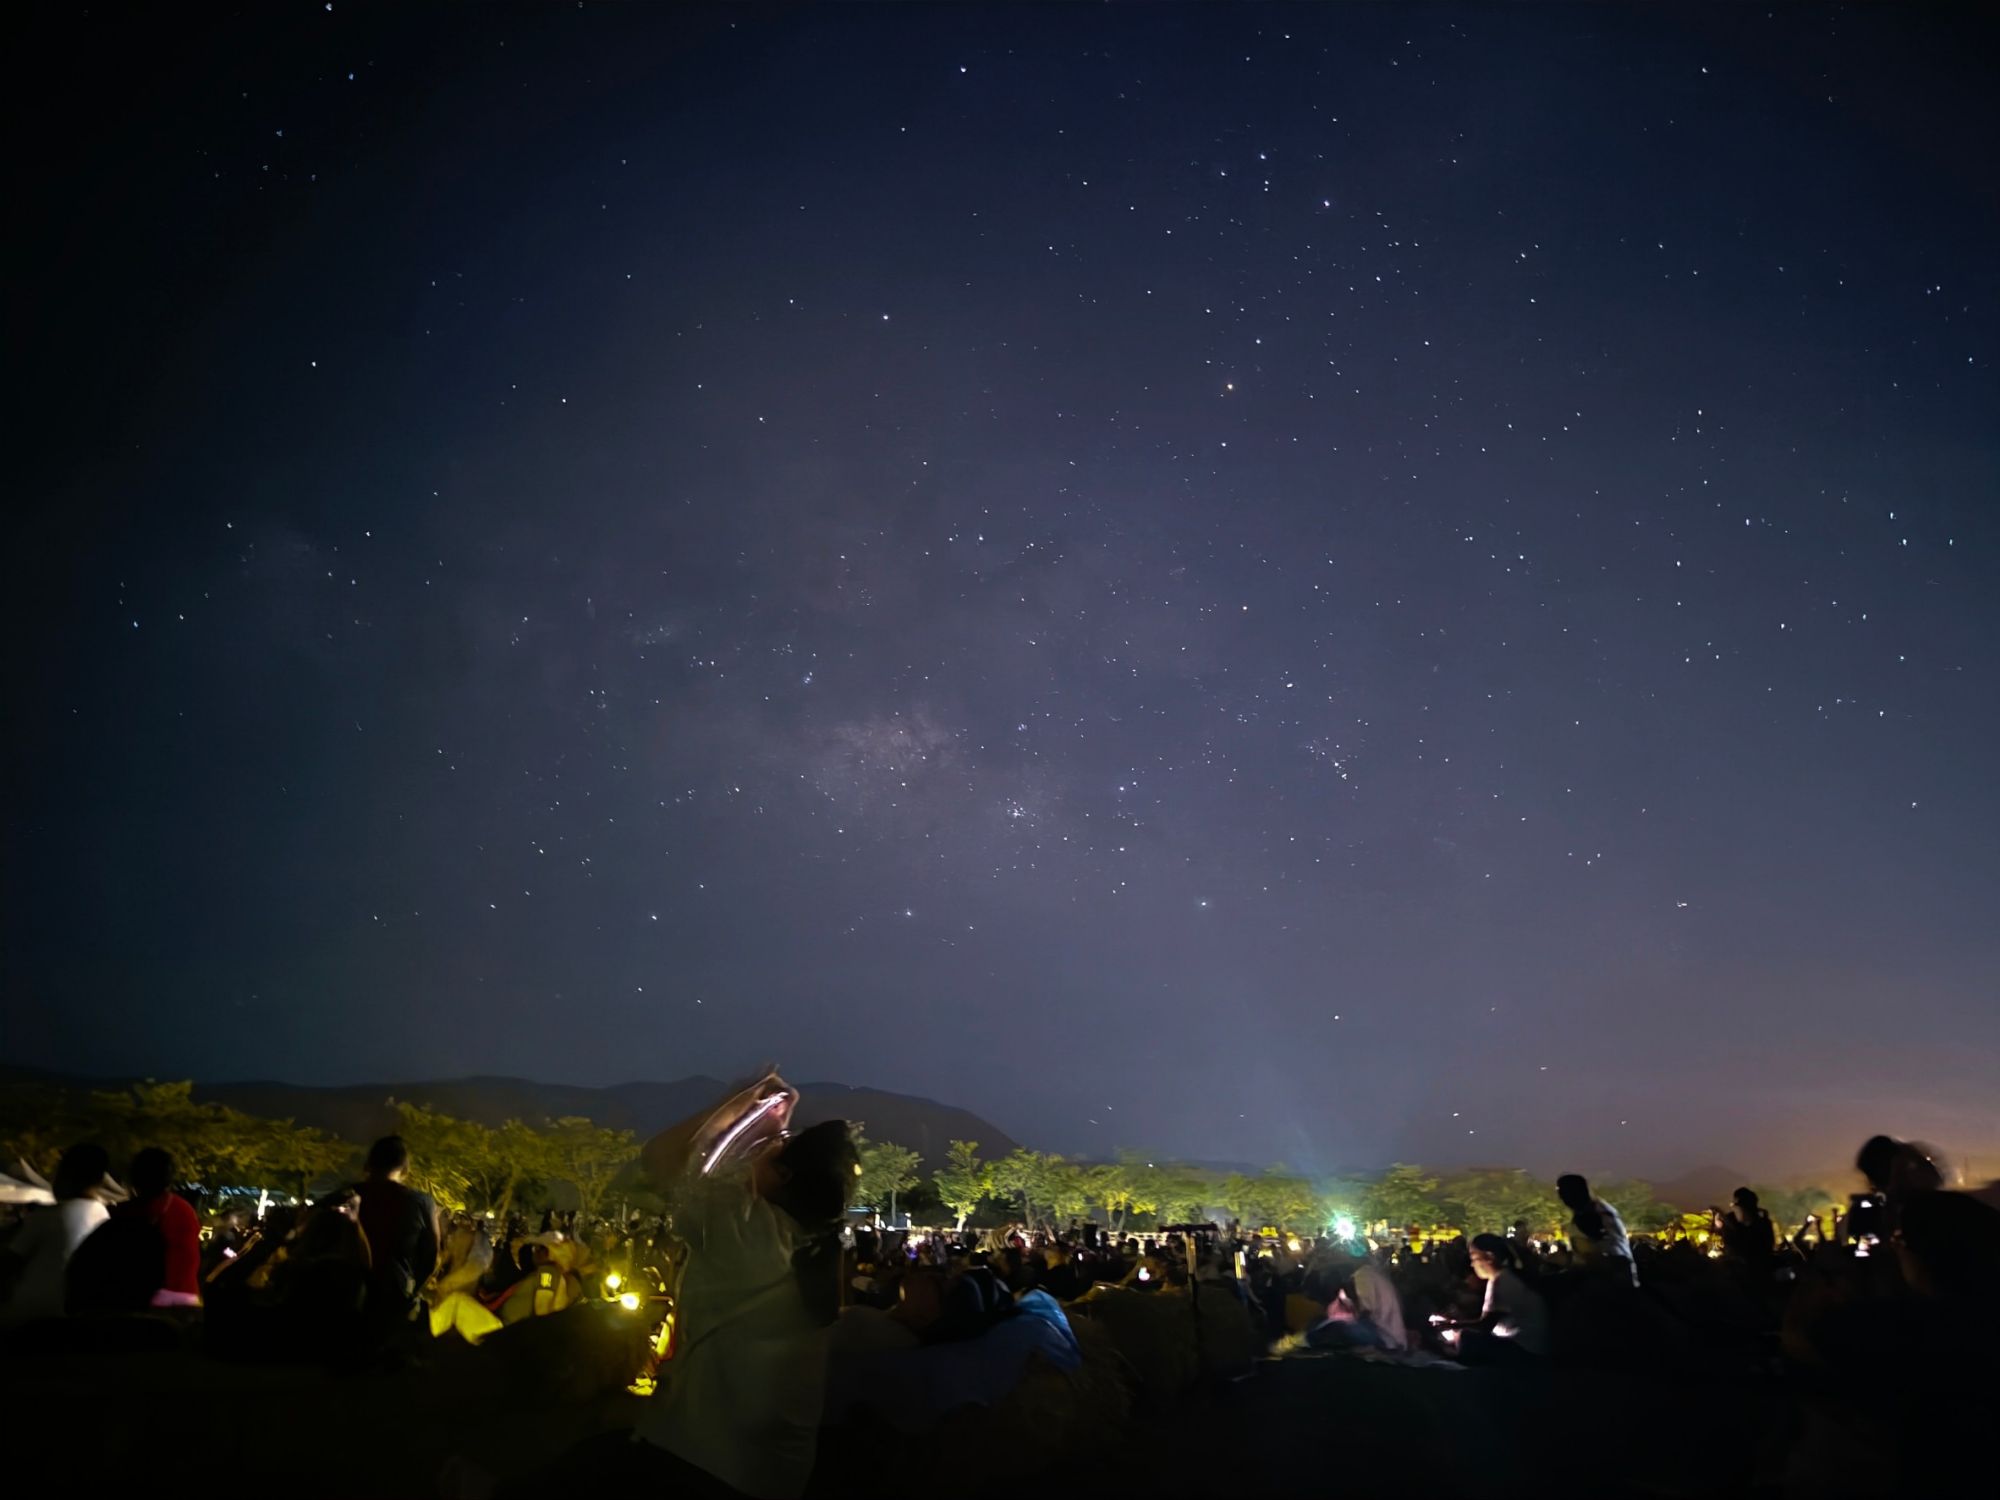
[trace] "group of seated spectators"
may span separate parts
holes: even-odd
[[[410,1319],[437,1263],[437,1212],[428,1197],[404,1183],[409,1153],[400,1138],[388,1136],[371,1148],[361,1182],[341,1186],[308,1205],[272,1207],[254,1223],[242,1204],[226,1205],[206,1232],[192,1204],[175,1189],[175,1162],[165,1150],[146,1147],[132,1157],[121,1185],[103,1148],[86,1142],[65,1152],[50,1182],[53,1205],[30,1214],[0,1249],[5,1265],[0,1325],[21,1338],[69,1342],[103,1330],[176,1337],[172,1314],[200,1311],[204,1344],[215,1353],[343,1359],[387,1348]]]
[[[1522,1223],[1429,1240],[1413,1231],[1344,1238],[1208,1223],[1122,1235],[1090,1222],[977,1230],[894,1230],[851,1224],[833,1240],[838,1293],[808,1320],[826,1319],[821,1421],[830,1432],[885,1426],[904,1439],[968,1411],[1001,1411],[1045,1377],[1104,1394],[1099,1418],[1206,1378],[1240,1379],[1262,1358],[1329,1356],[1518,1371],[1620,1365],[1660,1370],[1733,1361],[1743,1373],[1791,1376],[1806,1399],[1800,1451],[1835,1453],[1849,1474],[1858,1432],[1888,1473],[1922,1469],[1924,1424],[1972,1391],[1993,1394],[1991,1373],[1960,1380],[1968,1347],[1991,1352],[1991,1287],[2000,1271],[2000,1212],[1974,1195],[1948,1192],[1928,1152],[1878,1136],[1857,1161],[1871,1188],[1844,1213],[1785,1232],[1746,1187],[1712,1215],[1709,1242],[1635,1234],[1580,1175],[1558,1180],[1566,1232],[1544,1239]],[[404,1360],[430,1336],[476,1344],[509,1326],[588,1303],[621,1305],[659,1333],[647,1374],[672,1352],[667,1341],[693,1238],[715,1261],[714,1229],[677,1232],[670,1216],[447,1216],[406,1181],[408,1149],[394,1136],[370,1148],[363,1178],[299,1207],[223,1208],[205,1230],[163,1150],[139,1151],[119,1184],[103,1149],[86,1143],[65,1153],[51,1183],[55,1204],[32,1213],[0,1247],[0,1329],[15,1339],[134,1318],[172,1325],[200,1315],[202,1347],[225,1358],[312,1359],[354,1368]],[[1945,1375],[1906,1381],[1898,1397],[1856,1398],[1871,1372],[1916,1358]],[[1061,1426],[1061,1402],[1038,1410],[1040,1427]]]

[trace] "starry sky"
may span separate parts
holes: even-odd
[[[35,19],[37,142],[16,193],[8,638],[4,1056],[71,1072],[338,1082],[498,1072],[591,1084],[756,1066],[946,1098],[1049,1150],[1147,1150],[1327,1170],[1405,1159],[1663,1174],[1715,1158],[1766,1173],[1840,1160],[1877,1128],[2000,1152],[2000,779],[2000,414],[1994,30],[1962,8],[956,8],[380,7],[311,3],[209,15],[49,9]]]

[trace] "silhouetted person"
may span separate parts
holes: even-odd
[[[1567,1174],[1557,1179],[1556,1188],[1560,1201],[1570,1210],[1572,1257],[1577,1269],[1604,1274],[1608,1279],[1637,1285],[1638,1277],[1626,1229],[1615,1208],[1594,1196],[1586,1179],[1579,1174]]]
[[[144,1215],[114,1215],[85,1238],[73,1254],[66,1269],[66,1312],[72,1317],[140,1314],[154,1307],[165,1276],[166,1256],[165,1240],[157,1226]]]
[[[1737,1188],[1732,1195],[1731,1208],[1720,1217],[1718,1226],[1722,1241],[1724,1256],[1754,1275],[1767,1274],[1772,1267],[1776,1246],[1776,1232],[1768,1211],[1761,1208],[1757,1194],[1746,1186]]]
[[[1874,1202],[1851,1199],[1849,1235],[1859,1240],[1870,1234],[1881,1240],[1894,1234],[1906,1205],[1917,1195],[1942,1190],[1944,1175],[1929,1150],[1914,1142],[1906,1142],[1883,1134],[1867,1140],[1857,1154],[1856,1167],[1870,1182]]]
[[[1934,1159],[1920,1145],[1879,1134],[1865,1142],[1857,1155],[1856,1165],[1876,1191],[1893,1195],[1907,1195],[1914,1192],[1938,1190],[1943,1184],[1942,1175]]]
[[[409,1162],[409,1149],[400,1135],[382,1137],[371,1146],[366,1161],[366,1177],[357,1190],[360,1202],[358,1218],[370,1259],[369,1282],[370,1317],[382,1327],[408,1319],[437,1262],[439,1239],[436,1207],[428,1196],[403,1181]]]
[[[61,1316],[65,1313],[67,1268],[74,1251],[109,1217],[104,1200],[116,1191],[108,1180],[109,1156],[101,1146],[87,1142],[66,1150],[50,1183],[56,1203],[32,1213],[1,1254],[20,1263],[5,1304],[0,1307],[0,1323],[12,1325]]]
[[[218,1269],[244,1252],[251,1216],[246,1206],[239,1202],[226,1205],[216,1218],[209,1238],[203,1246],[201,1258],[201,1274],[204,1281]]]
[[[148,1147],[133,1156],[129,1169],[133,1197],[110,1211],[114,1221],[141,1221],[152,1225],[160,1236],[162,1257],[161,1281],[148,1295],[155,1306],[192,1306],[198,1304],[201,1253],[200,1222],[192,1206],[173,1190],[176,1163],[162,1148]]]

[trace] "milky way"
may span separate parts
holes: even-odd
[[[2000,805],[1991,768],[2000,649],[1993,35],[1974,19],[1882,10],[830,9],[788,16],[639,7],[379,11],[314,5],[204,23],[44,18],[50,55],[110,57],[51,104],[30,186],[17,348],[25,454],[11,567],[6,1056],[67,1071],[337,1081],[501,1072],[596,1083],[757,1065],[950,1098],[1053,1150],[1146,1149],[1321,1169],[1407,1159],[1662,1172],[1718,1157],[1751,1171],[1836,1161],[1877,1128],[1998,1153]]]

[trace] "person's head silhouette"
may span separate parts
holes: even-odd
[[[410,1156],[407,1144],[400,1135],[389,1135],[376,1140],[368,1151],[365,1165],[367,1176],[372,1179],[400,1181],[407,1170]]]
[[[109,1156],[104,1148],[94,1143],[80,1143],[66,1150],[56,1168],[51,1185],[54,1197],[60,1200],[102,1195],[106,1189],[109,1170]]]
[[[146,1199],[161,1196],[171,1190],[175,1173],[175,1162],[166,1150],[158,1147],[147,1147],[133,1155],[128,1168],[133,1192],[137,1198]]]

